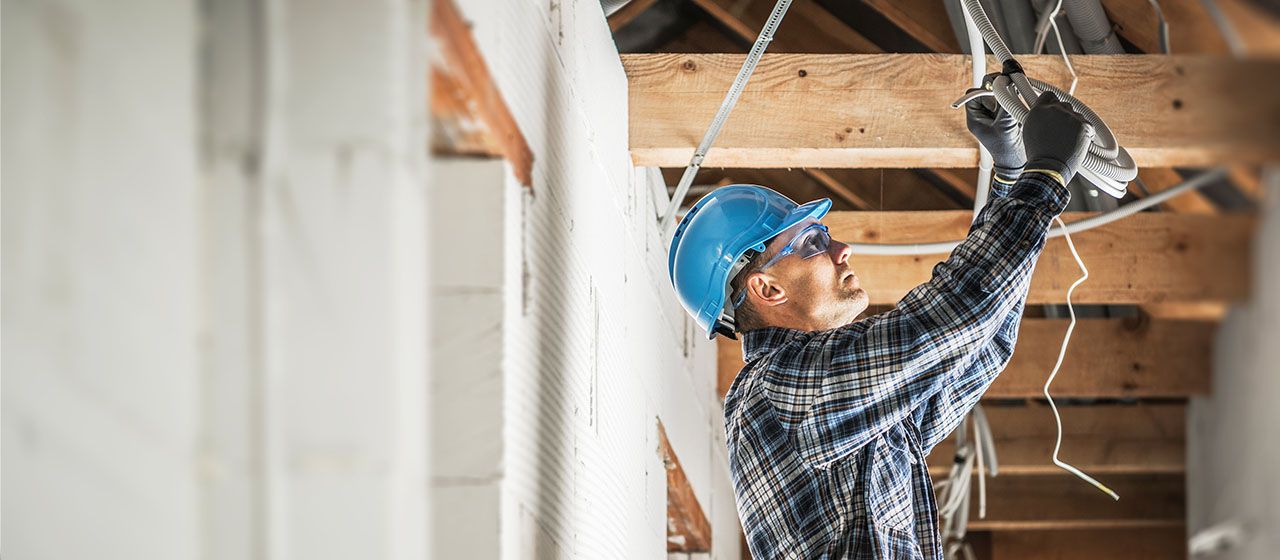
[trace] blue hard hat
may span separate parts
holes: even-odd
[[[679,302],[712,340],[717,333],[733,337],[733,311],[725,306],[729,280],[757,254],[763,252],[768,241],[790,227],[808,218],[820,219],[830,210],[831,200],[824,198],[800,205],[772,189],[755,185],[729,185],[712,191],[701,199],[687,212],[677,228],[669,250],[669,274]]]

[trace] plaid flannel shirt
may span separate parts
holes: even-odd
[[[943,558],[935,498],[924,457],[963,420],[1011,357],[1034,265],[1043,247],[1048,226],[1067,204],[1068,191],[1047,172],[1027,171],[1012,185],[993,184],[991,202],[979,213],[965,241],[933,269],[932,279],[910,291],[892,310],[835,329],[812,332],[770,327],[744,333],[744,365],[724,401],[727,441],[739,513],[753,558]]]

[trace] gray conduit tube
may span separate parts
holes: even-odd
[[[1079,171],[1080,176],[1115,198],[1124,196],[1126,184],[1137,176],[1137,167],[1130,156],[1118,143],[1114,135],[1103,120],[1086,105],[1067,93],[1050,84],[1029,78],[1020,70],[1014,57],[982,10],[979,0],[964,0],[963,5],[994,55],[1007,67],[1013,67],[1017,70],[997,77],[992,85],[992,90],[1000,105],[1020,123],[1024,122],[1029,110],[1027,103],[1033,101],[1044,91],[1051,91],[1085,117],[1093,126],[1095,135]]]
[[[981,88],[986,74],[986,57],[982,38],[973,18],[962,15],[966,28],[969,49],[971,53],[978,53],[972,56],[972,87]],[[974,220],[978,213],[988,200],[993,170],[993,158],[988,149],[979,142],[978,178],[975,190],[974,205]],[[961,5],[962,12],[968,9]]]
[[[1036,18],[1029,0],[1001,0],[1000,4],[1004,18],[1007,32],[1005,35],[1008,39],[1012,50],[1017,54],[1030,54],[1034,45]]]
[[[1065,228],[1055,226],[1049,230],[1048,237],[1058,237],[1067,233],[1074,234],[1108,224],[1164,202],[1182,193],[1207,186],[1226,177],[1226,168],[1216,168],[1205,172],[1176,186],[1156,194],[1122,206],[1106,213],[1067,224]],[[876,244],[854,243],[849,244],[854,254],[889,256],[911,256],[949,253],[960,244],[961,240],[918,244]]]
[[[1124,50],[1118,38],[1112,30],[1112,26],[1101,5],[1099,0],[1064,0],[1064,7],[1076,35],[1080,40],[1084,51],[1089,54],[1124,54]]]

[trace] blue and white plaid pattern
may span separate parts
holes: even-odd
[[[993,184],[992,200],[979,215],[966,240],[933,270],[932,279],[910,291],[893,310],[830,331],[806,332],[774,327],[746,332],[742,346],[746,363],[727,394],[725,412],[730,462],[740,515],[754,559],[809,558],[942,559],[936,502],[924,457],[957,426],[1011,358],[1034,264],[1043,247],[1048,226],[1067,204],[1068,191],[1047,174],[1029,170],[1013,185]]]

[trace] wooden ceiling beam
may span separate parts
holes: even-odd
[[[1239,301],[1249,294],[1249,251],[1255,219],[1242,215],[1211,216],[1167,213],[1141,213],[1102,227],[1075,234],[1073,240],[1090,270],[1090,279],[1074,291],[1074,303],[1131,304],[1189,301]],[[967,233],[973,215],[968,211],[935,211],[931,212],[832,212],[824,219],[834,238],[849,242],[880,243],[919,243],[960,239]],[[883,256],[855,255],[854,263],[873,304],[895,304],[907,291],[930,279],[932,267],[947,255],[911,256]],[[1081,274],[1063,239],[1051,239],[1039,259],[1028,298],[1030,304],[1064,303],[1066,290]],[[1065,213],[1063,219],[1070,222],[1094,215],[1086,213]]]
[[[771,52],[810,53],[814,54],[877,53],[884,51],[812,0],[795,0],[789,8],[785,26],[779,28],[770,46]],[[729,0],[692,0],[700,7],[742,41],[753,42],[770,14],[773,4],[770,0],[750,0],[734,3]],[[869,209],[873,207],[830,173],[814,170],[806,170],[807,174],[828,188],[833,195],[844,200],[857,209]],[[945,180],[955,177],[942,170],[934,173]],[[961,192],[965,192],[965,185],[960,185]],[[966,190],[974,191],[971,184]]]
[[[970,78],[967,56],[929,54],[826,55],[771,54],[763,58],[704,165],[720,167],[976,167],[977,146],[965,128],[963,112],[949,108],[952,101],[967,88]],[[1120,57],[1080,56],[1073,59],[1080,78],[1077,96],[1105,118],[1141,167],[1200,166],[1280,160],[1280,60],[1241,60],[1187,56],[1136,55]],[[681,166],[686,163],[741,64],[743,55],[687,54],[622,55],[629,81],[630,141],[634,163],[641,166]],[[1058,57],[1045,55],[1020,57],[1028,73],[1050,82],[1066,83],[1067,74]],[[1249,88],[1238,86],[1241,75],[1252,76]]]
[[[1121,498],[1117,501],[1072,475],[1063,474],[1032,476],[997,476],[986,480],[986,519],[978,516],[978,499],[971,500],[968,528],[973,531],[994,531],[1168,528],[1184,526],[1185,520],[1185,479],[1183,475],[1158,474],[1150,475],[1108,475],[1100,477],[1102,482],[1113,489]]]
[[[1059,405],[1064,431],[1060,455],[1076,467],[1093,474],[1177,474],[1185,472],[1185,445],[1186,405],[1181,403],[1139,403],[1107,405]],[[997,455],[999,476],[1044,475],[1063,472],[1051,460],[1057,430],[1048,404],[1030,403],[1021,405],[1003,406],[990,404],[982,409],[990,425]],[[928,458],[930,472],[935,476],[946,476],[954,462],[955,438],[954,434],[933,449]]]
[[[1053,395],[1060,397],[1120,398],[1158,397],[1175,398],[1207,394],[1210,386],[1211,348],[1216,324],[1211,322],[1168,320],[1144,322],[1129,319],[1087,319],[1078,323],[1062,369],[1053,386]],[[1039,398],[1044,380],[1055,362],[1067,324],[1067,320],[1025,318],[1022,323],[1014,357],[985,395],[989,398]],[[722,398],[743,366],[740,342],[719,338],[717,386]]]
[[[1187,557],[1187,537],[1185,528],[1180,525],[1160,528],[1142,528],[1122,527],[1072,531],[1038,530],[1008,531],[970,531],[965,540],[980,543],[983,549],[977,556],[988,560],[1022,560],[1033,558],[1060,560],[1163,560]]]

